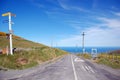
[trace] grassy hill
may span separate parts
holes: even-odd
[[[44,47],[43,46],[45,47],[45,45],[33,42],[22,38],[17,36],[13,35],[13,47],[26,48],[40,47]],[[6,33],[2,32],[0,32],[0,48],[6,48],[4,47],[9,46],[9,40],[6,35]],[[47,46],[46,45],[46,47],[47,47]]]
[[[68,53],[64,51],[59,49],[53,48],[51,48],[42,44],[36,43],[22,38],[17,36],[13,35],[13,47],[17,49],[19,49],[15,51],[14,55],[12,55],[0,54],[0,69],[2,68],[17,69],[22,69],[32,67],[43,62],[57,58],[63,55],[67,54]],[[0,32],[0,49],[6,48],[6,46],[9,46],[9,39],[6,38],[6,33],[2,32]]]

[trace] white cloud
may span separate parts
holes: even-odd
[[[81,30],[81,34],[79,34],[65,38],[59,41],[59,45],[64,46],[75,46],[77,44],[80,46],[82,46],[82,32],[85,32],[86,33],[85,38],[85,46],[120,46],[120,41],[119,43],[120,39],[120,34],[119,36],[120,32],[120,20],[116,19],[110,19],[103,17],[105,18],[101,17],[103,18],[96,18],[100,21],[102,21],[102,23],[100,24],[95,25],[97,26],[89,27],[85,28],[87,29]]]
[[[63,9],[68,10],[73,10],[83,12],[90,12],[90,11],[79,6],[73,5],[75,4],[70,5],[68,0],[58,0],[59,4]]]
[[[70,8],[67,4],[68,1],[64,0],[58,0],[59,5],[64,9],[69,10]]]
[[[97,19],[101,20],[102,23],[103,21],[103,26],[105,26],[109,28],[120,28],[120,19],[113,19],[103,18],[99,18]]]
[[[31,3],[30,4],[35,6],[39,8],[45,8],[45,5],[41,4],[43,3],[38,2],[35,0],[25,0]]]
[[[86,45],[91,45],[98,46],[96,45],[101,46],[120,46],[119,40],[120,42],[120,35],[119,37],[120,32],[118,32],[120,29],[119,30],[117,29],[109,29],[97,28],[93,27],[86,30],[86,32],[87,36],[86,34]]]
[[[89,14],[90,11],[86,9],[79,7],[74,6],[72,7],[71,8],[71,9],[82,12],[88,12]]]
[[[120,32],[117,31],[120,31],[120,28],[119,30],[117,29],[105,29],[93,27],[92,28],[88,28],[84,31],[86,35],[85,36],[85,46],[120,46],[119,40],[120,42],[120,35],[119,37]],[[78,35],[75,35],[71,37],[66,38],[59,41],[59,45],[62,46],[75,46],[77,44],[80,46],[82,46],[82,35],[80,34],[76,34]]]
[[[75,35],[67,38],[65,38],[59,41],[58,42],[60,46],[74,46],[79,43],[81,39],[80,40],[81,36],[79,35]]]
[[[115,15],[120,16],[120,12],[116,13],[115,14]]]
[[[66,37],[67,38],[62,38],[61,40],[57,41],[60,47],[61,46],[75,46],[77,43],[80,47],[82,44],[82,35],[81,35],[83,31],[84,32],[86,33],[85,38],[85,46],[120,46],[120,34],[119,36],[120,32],[120,19],[108,18],[104,17],[100,17],[96,19],[96,21],[100,21],[102,23],[100,24],[101,23],[96,24],[95,22],[95,26],[93,23],[94,27],[93,25],[92,28],[90,24],[87,23],[89,22],[81,23],[83,24],[85,24],[90,25],[88,26],[90,27],[85,27],[84,31],[83,29],[83,25],[82,28],[78,26],[81,26],[81,24],[79,21],[77,22],[78,21],[69,22],[67,23],[72,23],[68,25],[73,25],[71,26],[79,30],[80,32],[81,30],[81,33],[79,34],[74,35]],[[85,12],[89,12],[90,11],[83,8],[74,5],[70,5],[68,2],[70,1],[67,0],[55,0],[58,1],[59,5],[62,8],[66,10],[72,10]],[[63,10],[60,10],[60,13],[58,11],[52,12],[54,11],[48,12],[50,11],[46,12],[48,11],[45,12],[51,16],[51,14],[61,14],[61,12],[63,13],[65,13],[61,11]],[[93,7],[94,8],[96,8],[98,6],[97,3],[98,0],[94,0]],[[38,6],[39,7],[43,7],[46,5],[35,3],[34,1],[34,5]],[[120,17],[120,13],[118,12],[113,14],[117,16]],[[92,12],[95,14],[95,13],[97,14],[96,12]],[[69,14],[64,14],[67,15]]]

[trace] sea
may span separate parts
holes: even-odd
[[[98,54],[101,53],[108,53],[112,51],[119,50],[120,50],[120,47],[85,47],[85,53],[92,53],[93,52]],[[82,53],[83,52],[82,47],[56,47],[60,49],[61,49],[70,53],[75,53],[73,54]]]

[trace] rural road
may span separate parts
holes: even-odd
[[[40,68],[35,72],[32,73],[28,75],[24,75],[20,77],[11,79],[8,80],[120,80],[120,73],[119,73],[120,71],[116,72],[117,71],[108,70],[104,68],[103,67],[88,61],[80,58],[74,55],[70,54],[71,55],[68,55],[60,59],[55,62],[51,63],[48,65],[44,67]]]

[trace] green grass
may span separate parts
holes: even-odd
[[[42,44],[33,42],[20,37],[13,35],[13,47],[20,48],[29,48],[40,47],[44,47],[42,46],[48,47]],[[9,39],[6,38],[6,36],[0,36],[0,48],[7,48],[5,47],[9,46]]]
[[[13,47],[17,48],[18,49],[22,48],[22,50],[19,50],[14,53],[14,55],[12,55],[0,54],[0,70],[1,68],[16,69],[23,69],[32,67],[37,65],[43,62],[51,60],[63,55],[67,54],[68,53],[64,51],[59,49],[53,48],[51,48],[42,44],[37,43],[27,40],[26,40],[22,38],[17,36],[13,36]],[[5,46],[9,46],[9,39],[6,39],[6,36],[0,36],[0,49],[3,49],[7,47]],[[5,33],[0,34],[2,35]]]
[[[120,62],[117,61],[116,63],[116,61],[104,58],[101,58],[97,60],[97,63],[103,64],[111,67],[116,69],[120,69]]]
[[[22,52],[17,54],[11,55],[5,56],[7,55],[0,55],[0,66],[5,67],[3,68],[16,69],[22,69],[34,66],[38,64],[37,62],[36,64],[36,60],[32,60],[34,61],[30,60],[32,59],[32,56],[29,56],[32,54],[28,52],[23,52],[25,51]],[[17,62],[19,61],[16,61],[20,58],[22,58],[28,60],[28,62],[27,63],[23,65]],[[35,57],[35,56],[34,55],[34,57]]]
[[[97,63],[106,65],[116,69],[120,69],[120,55],[116,54],[118,55],[105,54],[102,54],[98,55]]]
[[[61,50],[57,49],[50,48],[46,47],[47,48],[35,49],[37,50],[23,51],[19,51],[14,53],[14,55],[9,55],[1,54],[0,57],[0,66],[5,67],[3,68],[16,69],[23,69],[35,66],[36,65],[46,61],[51,60],[58,57],[59,56],[61,56],[67,54],[67,53]],[[18,62],[18,58],[19,60],[21,58],[27,60],[27,61],[28,62],[23,65],[22,64]]]

